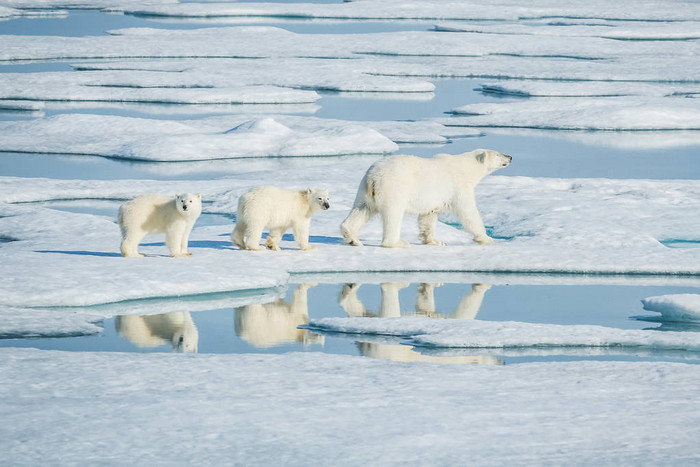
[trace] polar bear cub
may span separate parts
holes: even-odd
[[[315,250],[313,246],[309,245],[309,227],[312,214],[320,210],[325,210],[330,207],[328,191],[309,188],[305,190],[291,190],[283,189],[272,186],[258,186],[239,197],[236,226],[231,235],[232,242],[242,249],[257,250],[264,250],[259,244],[263,231],[267,227],[269,231],[266,244],[267,248],[273,250],[279,250],[278,244],[286,230],[292,227],[294,234],[294,238],[301,250]]]
[[[187,250],[189,237],[195,222],[201,213],[201,194],[186,193],[177,195],[173,199],[154,194],[145,194],[137,197],[123,204],[119,210],[118,220],[122,235],[121,248],[121,254],[125,257],[132,257],[145,256],[138,253],[138,245],[146,234],[153,233],[166,233],[166,243],[172,257],[190,256]]]
[[[352,210],[341,226],[341,232],[346,242],[354,246],[363,246],[358,237],[358,230],[376,214],[381,214],[383,225],[382,247],[408,247],[408,243],[400,239],[403,216],[407,213],[418,214],[420,241],[430,245],[445,245],[434,238],[435,225],[440,213],[448,210],[458,216],[464,228],[473,234],[474,240],[480,244],[491,244],[494,240],[487,235],[484,225],[476,206],[474,190],[478,182],[485,176],[510,164],[512,157],[492,150],[479,149],[458,155],[441,154],[429,159],[406,155],[390,156],[375,163],[366,172],[360,184]]]

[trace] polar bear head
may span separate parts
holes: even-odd
[[[327,190],[323,190],[308,188],[306,193],[310,206],[313,211],[322,210],[326,210],[330,208],[329,199],[329,194]]]
[[[201,194],[184,193],[176,195],[175,200],[177,210],[182,215],[188,217],[197,217],[201,212]]]
[[[473,154],[477,162],[484,165],[487,173],[491,173],[498,169],[503,168],[509,165],[512,159],[512,157],[508,155],[502,154],[496,151],[483,149],[478,149],[468,154]]]

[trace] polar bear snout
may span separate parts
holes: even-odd
[[[506,167],[510,164],[512,160],[512,156],[504,154],[501,155],[505,158],[505,159],[503,163],[502,162],[502,167]]]
[[[329,209],[330,205],[328,201],[325,201],[322,205],[322,209],[325,210]]]

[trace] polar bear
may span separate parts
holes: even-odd
[[[269,233],[266,244],[267,248],[273,250],[280,250],[278,243],[287,229],[293,228],[294,238],[302,250],[315,250],[314,246],[309,245],[309,227],[312,214],[320,210],[326,210],[330,207],[328,191],[309,188],[305,190],[291,190],[283,189],[272,186],[259,186],[247,192],[239,198],[238,205],[236,226],[231,235],[231,241],[241,249],[258,250],[264,250],[259,244],[264,228],[269,228]]]
[[[423,244],[434,245],[446,244],[433,238],[438,215],[444,211],[450,211],[457,215],[465,229],[472,233],[474,240],[480,244],[493,244],[493,239],[487,235],[484,225],[476,206],[474,190],[478,182],[485,176],[510,164],[512,157],[492,150],[478,149],[461,155],[440,154],[429,159],[406,155],[390,156],[375,163],[366,172],[360,184],[352,210],[341,226],[341,233],[346,242],[354,246],[363,246],[358,237],[359,228],[378,213],[382,216],[383,228],[382,247],[409,247],[408,243],[400,239],[400,234],[404,213],[418,214],[420,238]]]
[[[139,347],[156,347],[170,342],[174,351],[196,353],[198,349],[198,343],[199,335],[196,327],[189,312],[171,312],[162,314],[140,316],[136,315],[121,315],[116,317],[115,327],[119,335],[127,339]]]
[[[178,195],[174,198],[169,198],[154,194],[145,194],[137,197],[123,204],[119,210],[118,220],[122,235],[121,252],[124,257],[132,257],[145,256],[138,253],[138,245],[146,234],[153,233],[166,233],[166,243],[172,257],[191,256],[187,251],[189,236],[195,222],[201,213],[201,194],[186,193]]]

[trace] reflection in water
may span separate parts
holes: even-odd
[[[308,324],[308,311],[307,294],[308,290],[317,284],[300,284],[294,292],[290,304],[281,298],[275,301],[264,304],[255,304],[238,307],[235,312],[235,332],[242,339],[256,347],[269,347],[292,342],[299,342],[305,344],[324,344],[324,337],[304,329],[298,329],[298,326]]]
[[[140,316],[136,315],[121,315],[116,317],[115,324],[116,329],[120,336],[127,339],[139,347],[157,347],[170,342],[174,351],[183,352],[198,352],[199,334],[189,312],[170,312],[162,314]]]
[[[437,318],[460,319],[474,319],[482,303],[485,292],[492,286],[488,284],[473,284],[470,293],[463,297],[455,310],[448,314],[439,314],[436,309],[434,294],[435,288],[442,286],[442,283],[420,283],[417,289],[415,312],[404,314]],[[446,357],[427,355],[416,352],[408,345],[394,345],[369,342],[356,342],[362,356],[406,362],[422,361],[426,362],[462,364],[487,364],[498,365],[503,363],[499,358],[488,356],[462,356]],[[375,313],[367,309],[357,295],[360,284],[344,284],[337,301],[350,317],[398,317],[402,316],[399,295],[399,291],[409,286],[409,283],[386,283],[380,284],[381,296],[379,310]]]

